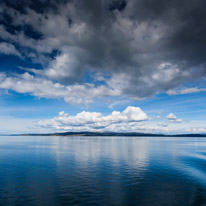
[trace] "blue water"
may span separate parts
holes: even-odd
[[[83,205],[116,205],[165,206],[202,206],[206,205],[206,138],[196,138],[189,137],[185,138],[167,137],[81,137],[77,136],[71,137],[60,137],[56,136],[46,137],[35,136],[23,137],[2,136],[0,139],[0,205],[7,206],[25,206],[40,205],[44,206]]]

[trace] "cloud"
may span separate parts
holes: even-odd
[[[172,114],[174,113],[170,113],[165,117],[172,123],[181,123],[184,121],[181,119],[177,119],[176,115]]]
[[[191,88],[184,88],[177,90],[179,89],[175,90],[169,90],[168,93],[169,95],[173,95],[188,94],[197,93],[201,92],[205,92],[206,90],[206,88],[200,88],[195,87]]]
[[[42,98],[60,99],[64,99],[65,102],[75,104],[83,104],[87,105],[87,104],[92,102],[95,98],[101,98],[109,96],[117,96],[121,94],[118,89],[114,90],[105,86],[101,85],[96,87],[92,84],[84,84],[82,85],[78,84],[67,86],[63,85],[59,83],[55,83],[49,80],[42,78],[35,77],[27,72],[23,74],[9,77],[4,73],[0,73],[0,88],[2,89],[11,90],[15,91],[19,93],[26,93]]]
[[[124,1],[92,0],[88,5],[88,2],[79,0],[75,1],[62,1],[58,2],[38,1],[41,6],[35,6],[33,1],[24,1],[24,7],[19,3],[12,4],[2,3],[2,7],[7,15],[11,18],[10,24],[6,23],[3,14],[1,17],[4,24],[0,26],[1,38],[19,45],[22,50],[27,49],[31,50],[37,56],[41,56],[39,60],[41,64],[41,58],[56,53],[53,58],[47,65],[43,65],[44,69],[38,73],[49,80],[56,81],[64,85],[71,84],[82,84],[84,81],[84,74],[90,72],[103,73],[107,73],[108,75],[101,84],[106,84],[113,89],[120,89],[123,94],[134,99],[140,99],[147,98],[162,92],[168,92],[173,90],[188,81],[195,81],[206,77],[206,72],[205,68],[206,64],[206,42],[205,35],[206,21],[204,21],[206,15],[204,10],[205,6],[205,1],[201,0],[192,0],[189,4],[187,0],[179,1],[166,2],[161,0],[151,1],[137,0]],[[31,32],[25,30],[29,26]]]
[[[99,112],[93,112],[83,111],[74,115],[70,115],[63,111],[59,112],[58,116],[51,119],[38,121],[36,124],[36,128],[45,129],[48,131],[56,131],[60,132],[71,131],[82,131],[105,132],[109,131],[112,132],[131,132],[152,133],[161,134],[159,133],[168,134],[173,134],[196,133],[204,133],[206,130],[204,126],[204,122],[197,121],[189,122],[184,121],[180,124],[169,124],[172,123],[178,123],[182,122],[171,112],[168,116],[169,123],[163,120],[151,120],[145,112],[138,107],[129,106],[121,112],[119,111],[114,111],[110,113],[112,114],[105,115]]]
[[[192,127],[190,131],[194,133],[201,133],[205,134],[206,132],[206,128],[200,127],[194,127],[193,129]]]
[[[168,127],[168,124],[164,123],[158,123],[159,126],[167,128],[165,127]]]
[[[37,40],[29,37],[24,34],[25,33],[21,31],[19,32],[15,32],[15,34],[9,33],[3,25],[0,25],[0,28],[1,38],[10,42],[15,43],[22,47],[29,49],[33,49],[33,50],[38,52],[45,53],[52,52],[52,48],[49,47],[40,40]]]
[[[0,53],[3,54],[10,55],[14,55],[20,57],[21,57],[21,55],[13,45],[5,42],[1,42],[0,45]]]
[[[157,119],[161,119],[163,118],[159,115],[157,115],[156,117]]]
[[[131,129],[132,124],[133,126],[137,126],[136,123],[143,121],[149,120],[147,114],[138,107],[136,107],[128,106],[125,110],[121,112],[117,111],[113,111],[110,115],[103,115],[102,113],[94,112],[87,112],[85,111],[81,112],[74,116],[71,116],[63,111],[59,112],[58,116],[52,119],[38,122],[39,126],[48,128],[48,127],[57,129],[66,130],[72,130],[79,131],[84,130],[91,131],[98,130],[103,131],[101,130],[115,131],[117,128],[120,131],[127,129]]]
[[[168,118],[166,119],[172,120],[176,120],[176,116],[172,113],[169,113],[166,117]]]
[[[68,49],[64,49],[64,51],[63,51],[54,58],[44,70],[32,69],[31,71],[35,73],[43,76],[49,78],[47,79],[56,80],[63,83],[71,83],[76,82],[81,79],[83,74],[81,69],[79,68],[80,64],[77,62],[80,61],[76,59],[75,56],[71,56],[67,50]]]

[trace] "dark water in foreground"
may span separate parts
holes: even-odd
[[[0,205],[7,206],[19,205],[22,206],[26,205],[30,206],[35,205],[49,206],[58,205],[109,205],[170,206],[185,206],[189,205],[196,206],[201,206],[206,205],[206,138],[146,137],[77,137],[0,137]]]

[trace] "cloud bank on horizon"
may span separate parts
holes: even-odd
[[[104,115],[99,112],[89,112],[83,111],[74,115],[70,115],[63,111],[59,112],[58,116],[51,119],[37,122],[37,127],[48,129],[51,131],[58,131],[62,132],[67,131],[91,131],[95,132],[99,131],[104,132],[104,131],[109,132],[107,131],[120,132],[134,132],[157,133],[202,133],[206,132],[206,129],[203,127],[191,127],[191,125],[187,128],[188,124],[184,124],[184,122],[182,119],[178,119],[173,113],[169,113],[164,119],[161,116],[162,121],[158,121],[158,123],[153,119],[149,117],[145,112],[138,107],[133,107],[129,106],[121,112],[119,111],[114,111],[108,115]],[[143,124],[143,122],[147,122],[147,124]],[[160,119],[157,116],[156,119]],[[177,125],[181,123],[182,125]]]
[[[131,127],[137,125],[133,123],[149,120],[149,119],[146,113],[142,111],[139,107],[134,107],[128,106],[125,110],[121,112],[117,111],[113,111],[110,115],[105,116],[100,113],[94,112],[86,112],[84,111],[74,116],[71,116],[63,111],[59,112],[58,116],[50,120],[42,121],[38,122],[39,126],[48,128],[49,127],[62,130],[85,131],[96,131],[99,129],[109,131],[128,131],[133,130],[135,129]]]
[[[206,24],[205,1],[201,0],[181,1],[171,1],[157,0],[153,1],[137,0],[94,0],[88,1],[78,0],[74,1],[70,0],[39,0],[35,1],[29,0],[16,1],[4,0],[0,4],[0,57],[2,62],[12,60],[10,64],[6,66],[2,63],[0,70],[0,91],[12,91],[22,95],[27,94],[36,97],[41,98],[62,100],[69,104],[87,105],[106,98],[115,105],[116,100],[124,101],[129,99],[137,101],[156,97],[159,93],[174,96],[205,92],[206,70]],[[167,116],[166,121],[179,123],[183,122],[172,113]]]

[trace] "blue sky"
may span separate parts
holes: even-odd
[[[2,1],[0,7],[0,134],[15,133],[82,131],[149,132],[154,133],[206,133],[205,123],[206,119],[206,67],[206,41],[204,36],[206,27],[204,7],[204,1],[183,1],[181,6],[177,1],[165,3],[159,0],[155,3],[134,0],[126,1],[121,0],[115,1],[110,0],[98,1],[57,1],[49,2],[44,0],[26,1],[22,3],[8,1]]]

